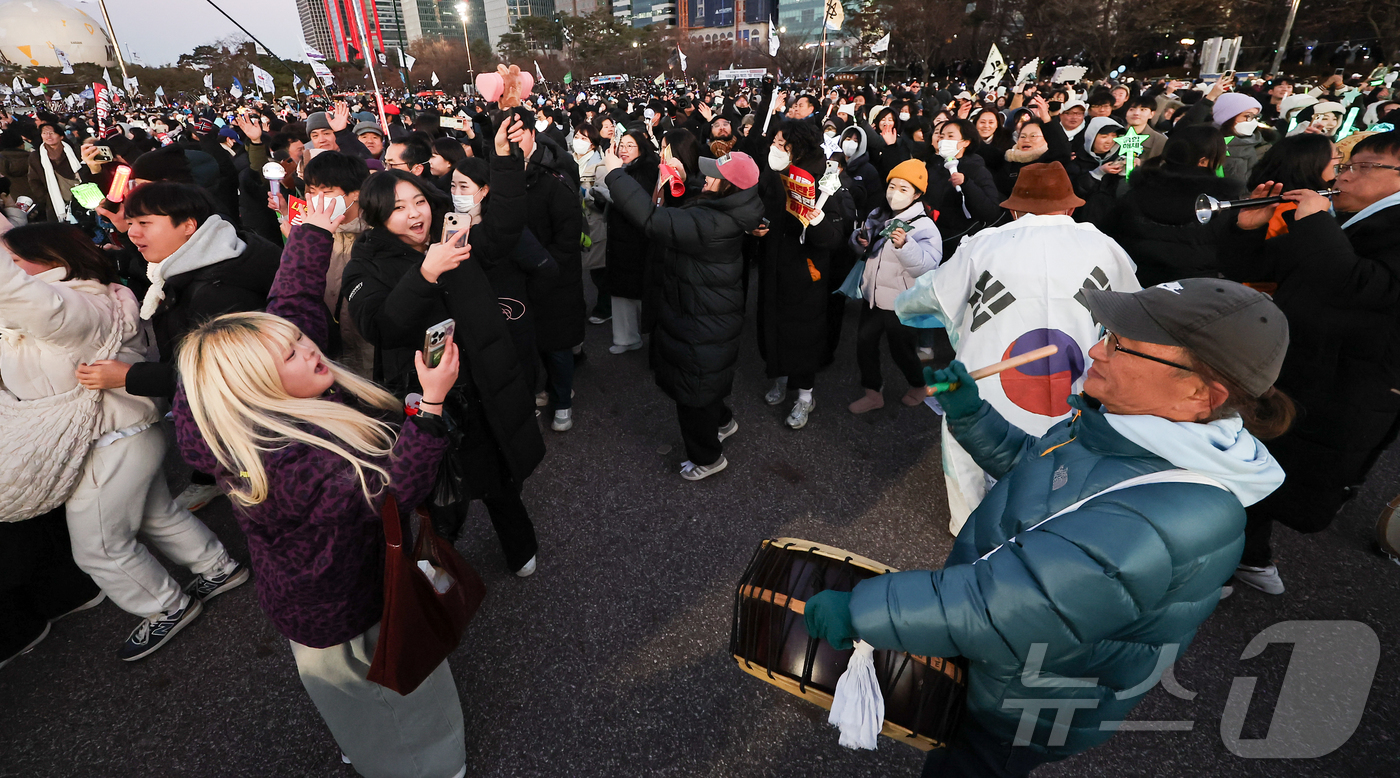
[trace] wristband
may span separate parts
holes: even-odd
[[[422,405],[422,404],[431,405],[441,406],[445,401],[428,401],[425,399],[420,399],[419,404]]]

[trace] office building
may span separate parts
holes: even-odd
[[[766,45],[772,4],[775,0],[688,0],[688,37],[692,40],[705,43],[732,43],[737,39],[741,45]],[[736,6],[739,19],[736,25]]]

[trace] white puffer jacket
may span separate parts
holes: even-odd
[[[106,356],[96,353],[110,333],[113,300],[122,306],[122,346],[115,359],[129,363],[144,361],[150,348],[148,330],[139,319],[139,304],[130,290],[118,284],[106,285],[90,280],[66,281],[66,268],[58,267],[30,277],[14,263],[7,252],[0,248],[0,384],[21,400],[32,400],[68,392],[78,385],[75,372],[80,363],[87,363]],[[154,402],[150,398],[131,396],[123,388],[105,391],[97,431],[98,439],[110,433],[131,434],[155,423],[160,418]]]

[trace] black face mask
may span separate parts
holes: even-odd
[[[1055,113],[1060,111],[1063,104],[1061,101],[1049,101],[1048,106],[1050,112]]]

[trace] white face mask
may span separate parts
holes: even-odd
[[[848,160],[856,155],[859,149],[859,143],[855,140],[847,140],[842,142],[841,147]]]
[[[899,213],[910,207],[913,203],[915,199],[915,193],[899,191],[892,189],[887,189],[887,201],[895,213]]]
[[[833,130],[828,130],[824,132],[824,137],[829,140],[835,137],[837,133]]]
[[[908,121],[910,118],[910,113],[906,112],[902,112],[898,115],[899,121]]]
[[[770,147],[768,155],[768,163],[770,168],[775,171],[784,171],[791,166],[791,159],[789,153],[775,147]]]
[[[1240,121],[1235,124],[1234,132],[1237,137],[1245,137],[1253,135],[1259,124],[1258,120],[1247,120]]]
[[[535,123],[535,127],[536,131],[541,132],[547,130],[550,124],[548,120],[537,120]]]
[[[451,197],[455,212],[467,214],[474,213],[477,207],[474,195],[459,195],[453,194]]]
[[[343,215],[347,210],[347,205],[343,196],[336,196],[328,200],[334,203],[333,212],[331,218],[333,220]],[[328,199],[324,196],[316,196],[315,203],[318,208],[324,208],[322,201]]]
[[[946,159],[951,159],[957,156],[958,152],[959,141],[955,140],[944,139],[938,141],[937,148],[937,153]]]
[[[575,137],[572,141],[572,147],[575,154],[581,156],[588,153],[591,150],[592,146],[588,139],[579,137]]]

